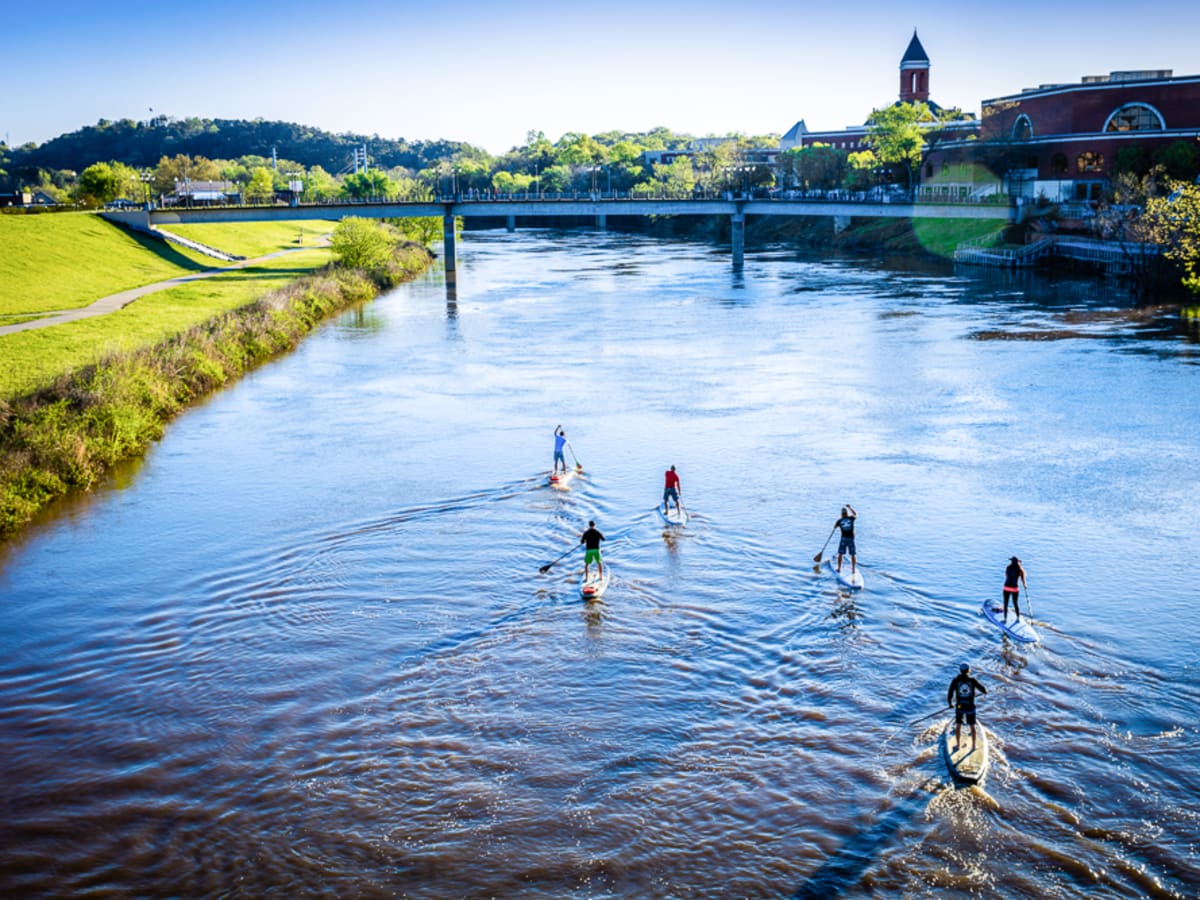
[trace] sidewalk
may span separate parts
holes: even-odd
[[[28,330],[50,327],[83,319],[105,315],[123,308],[140,297],[176,286],[254,265],[282,255],[311,247],[283,249],[254,259],[240,261],[230,266],[209,269],[123,291],[100,299],[85,307],[49,313],[39,318],[15,324],[0,326],[0,336]]]

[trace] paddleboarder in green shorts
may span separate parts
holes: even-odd
[[[603,566],[600,549],[600,542],[607,539],[595,528],[595,521],[589,521],[589,528],[581,534],[580,543],[585,544],[585,570],[584,577],[586,582],[589,575],[591,562],[595,562],[598,568],[598,577],[603,578]]]
[[[970,729],[973,752],[976,745],[976,719],[975,700],[976,692],[986,694],[987,690],[975,679],[970,674],[970,665],[962,661],[959,673],[950,683],[947,693],[947,704],[955,708],[955,750],[960,744],[961,727],[965,717]]]

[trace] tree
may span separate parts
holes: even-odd
[[[384,172],[376,169],[370,171],[351,174],[344,178],[342,184],[342,192],[345,196],[359,199],[392,196],[396,193],[395,185]]]
[[[1166,185],[1169,194],[1147,198],[1145,209],[1134,227],[1146,239],[1162,246],[1165,257],[1180,264],[1183,271],[1182,284],[1191,292],[1200,294],[1200,184],[1173,180]]]
[[[220,168],[210,159],[198,156],[193,157],[178,153],[175,157],[161,157],[154,171],[154,189],[156,193],[173,193],[177,182],[196,181],[218,181],[222,178]]]
[[[351,268],[361,268],[369,271],[384,268],[390,261],[392,251],[398,240],[394,232],[378,221],[359,217],[346,217],[339,222],[331,236],[331,249],[336,259],[341,265]]]
[[[828,190],[841,186],[846,176],[847,164],[847,154],[827,144],[818,143],[807,147],[789,149],[780,155],[780,161],[785,173],[789,174],[802,189]]]
[[[922,124],[936,121],[928,106],[922,102],[909,103],[898,103],[888,107],[874,110],[868,119],[868,133],[864,142],[875,154],[883,166],[900,166],[905,170],[907,187],[911,190],[915,185],[914,174],[920,167],[925,139]]]
[[[847,168],[845,176],[844,185],[849,191],[862,191],[867,189],[875,183],[876,178],[875,174],[879,167],[880,160],[872,150],[861,151],[849,153],[847,157]]]
[[[253,201],[261,202],[274,198],[275,190],[271,170],[260,165],[252,170],[245,191],[247,198]]]
[[[139,175],[133,168],[120,162],[113,161],[96,163],[84,169],[77,180],[75,194],[78,199],[85,203],[105,203],[121,197],[127,198],[140,197],[141,190]]]
[[[318,165],[309,169],[304,178],[305,185],[304,192],[306,198],[310,200],[323,200],[335,198],[340,191],[340,184],[322,167]]]

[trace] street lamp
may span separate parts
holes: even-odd
[[[144,206],[148,212],[151,208],[151,198],[150,185],[154,178],[153,171],[146,169],[139,175],[144,187]]]

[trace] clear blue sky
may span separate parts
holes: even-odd
[[[932,100],[978,113],[981,100],[1018,92],[1024,87],[1128,69],[1173,69],[1176,75],[1200,74],[1200,1],[1164,0],[1143,7],[1115,0],[1051,7],[1044,1],[911,3],[699,0],[690,4],[628,0],[583,5],[551,0],[447,0],[423,2],[373,0],[181,3],[68,0],[50,5],[20,4],[5,11],[4,85],[0,95],[0,135],[13,146],[46,140],[105,118],[143,120],[155,115],[286,120],[330,130],[413,140],[465,140],[497,154],[524,142],[527,131],[540,130],[553,141],[568,131],[644,130],[660,125],[686,133],[783,133],[802,117],[813,130],[861,123],[872,109],[897,99],[899,62],[915,27],[932,63]]]

